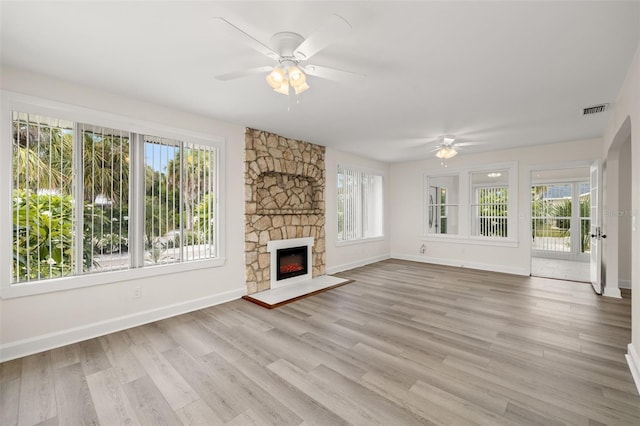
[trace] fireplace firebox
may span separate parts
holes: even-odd
[[[301,246],[299,247],[295,247],[280,249],[277,250],[277,280],[281,280],[307,274],[308,272],[307,268],[308,262],[307,255],[308,251],[306,246]]]

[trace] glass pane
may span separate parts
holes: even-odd
[[[590,216],[591,207],[590,200],[590,184],[587,182],[579,184],[580,215],[581,249],[581,253],[590,253],[590,241],[591,243],[590,232],[591,225]]]
[[[383,235],[383,213],[384,209],[383,202],[383,176],[347,168],[339,167],[336,178],[337,202],[337,235],[338,241],[358,240],[358,239],[378,237]]]
[[[572,189],[573,184],[547,184],[532,186],[532,227],[533,249],[557,252],[571,252],[571,246]]]
[[[83,271],[88,272],[97,272],[119,270],[129,268],[129,210],[129,155],[130,133],[118,130],[102,128],[90,125],[80,124],[80,129],[82,140],[84,187]]]
[[[217,225],[217,174],[216,170],[217,150],[207,146],[182,143],[174,140],[149,136],[145,136],[145,264],[163,264],[217,257],[216,233]]]
[[[179,142],[174,140],[145,136],[144,140],[145,144],[145,239],[145,264],[163,264],[179,262],[181,258],[182,227],[180,195],[181,169],[181,160]]]
[[[492,170],[488,171],[471,173],[471,180],[473,201],[471,211],[473,220],[471,226],[472,235],[481,236],[506,238],[508,235],[508,186],[509,174],[507,170]]]
[[[459,176],[453,176],[427,177],[428,187],[426,198],[427,210],[426,225],[427,233],[432,234],[448,234],[453,235],[458,233],[458,214],[459,192]]]
[[[207,146],[191,144],[185,144],[182,151],[182,177],[181,194],[185,228],[187,232],[183,233],[183,242],[182,246],[183,252],[182,259],[186,261],[217,257],[216,236],[216,177],[216,149]]]
[[[73,123],[66,121],[31,114],[12,112],[12,205],[13,239],[12,283],[19,283],[65,276],[73,274],[75,266],[75,252],[74,239],[76,224],[73,206]]]

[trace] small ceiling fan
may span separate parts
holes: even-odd
[[[436,157],[437,157],[441,160],[441,164],[446,166],[444,161],[450,159],[457,155],[460,149],[469,146],[477,145],[477,142],[456,142],[456,135],[444,135],[437,138],[438,144],[429,152],[435,152]]]
[[[350,24],[343,18],[338,15],[331,15],[319,29],[306,38],[296,33],[290,32],[279,32],[273,35],[269,46],[260,41],[220,16],[212,19],[213,24],[240,41],[278,63],[274,65],[268,65],[216,75],[215,79],[227,81],[255,74],[268,73],[266,79],[268,84],[278,93],[288,95],[292,89],[297,95],[309,89],[306,75],[337,81],[351,81],[364,75],[329,67],[309,64],[305,62],[323,49],[346,35],[351,29]]]

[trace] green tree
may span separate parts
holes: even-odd
[[[106,135],[83,131],[83,139],[84,197],[87,201],[94,202],[97,196],[101,196],[115,203],[128,203],[129,179],[129,137]]]
[[[193,207],[200,202],[201,199],[207,195],[208,182],[213,172],[211,168],[212,160],[212,152],[195,149],[184,148],[176,152],[175,157],[168,162],[166,168],[169,186],[174,190],[179,191],[182,197],[183,205],[185,229],[190,230],[193,228]]]
[[[570,235],[571,227],[572,207],[572,202],[569,198],[552,204],[549,209],[551,217],[559,218],[555,220],[556,227],[560,230],[562,236]],[[580,234],[581,252],[587,252],[590,248],[590,220],[583,220],[583,218],[590,218],[590,196],[585,197],[581,197],[579,206],[580,212]]]
[[[74,185],[73,160],[74,141],[72,129],[54,125],[45,118],[42,123],[17,118],[13,123],[13,232],[14,280],[51,278],[65,275],[73,271],[73,246],[75,219],[73,196]],[[128,245],[128,228],[124,218],[127,214],[129,169],[129,137],[98,134],[83,130],[82,135],[83,179],[84,187],[83,224],[83,267],[85,271],[96,265],[92,254],[126,250]],[[105,201],[103,206],[95,206],[98,195]]]
[[[42,188],[67,194],[71,194],[71,187],[66,177],[71,175],[73,169],[71,164],[72,154],[72,134],[58,127],[41,126],[36,123],[19,120],[13,120],[13,175],[14,187],[21,189],[27,189],[38,190]]]
[[[13,258],[14,262],[13,275],[14,281],[53,278],[64,276],[72,273],[75,259],[73,198],[69,195],[53,194],[38,194],[30,190],[13,190]],[[84,209],[85,236],[91,235],[89,231],[90,223],[108,222],[101,209],[96,209],[87,202]],[[85,271],[94,266],[93,261],[94,242],[91,238],[85,237],[83,243],[83,267]]]

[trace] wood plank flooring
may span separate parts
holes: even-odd
[[[630,293],[626,291],[622,300],[597,297],[588,284],[524,277],[393,260],[389,260],[338,274],[355,282],[269,311],[243,299],[0,364],[0,425],[312,425],[422,425],[429,424],[538,425],[640,425],[640,400],[623,355],[630,338]]]

